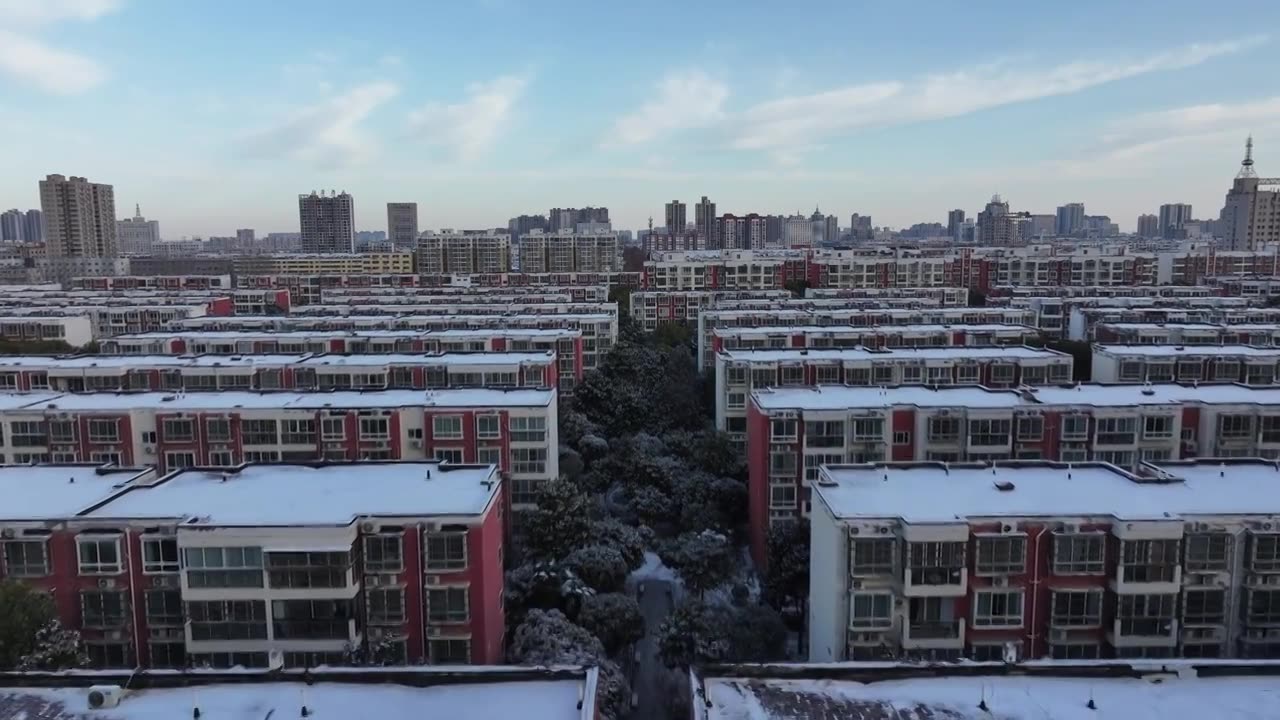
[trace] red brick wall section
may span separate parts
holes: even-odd
[[[766,544],[769,525],[769,500],[768,455],[770,424],[769,418],[765,415],[752,403],[747,408],[747,453],[748,475],[749,529],[752,556],[759,568],[764,568],[767,562],[766,551]]]

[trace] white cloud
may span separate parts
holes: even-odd
[[[385,54],[378,59],[379,64],[385,67],[400,67],[403,63],[403,57],[396,54]]]
[[[723,106],[729,95],[728,86],[697,69],[668,73],[656,86],[654,95],[635,112],[618,119],[605,143],[607,145],[626,145],[642,143],[674,131],[712,126],[724,118]]]
[[[396,96],[400,90],[394,83],[379,81],[360,85],[320,103],[298,109],[273,126],[253,133],[246,138],[246,146],[251,153],[268,156],[284,155],[330,167],[342,167],[366,162],[376,155],[379,146],[364,130],[363,123],[376,109]]]
[[[869,83],[812,94],[777,99],[751,107],[734,120],[730,144],[737,149],[774,150],[811,146],[822,140],[862,130],[960,116],[989,108],[1036,99],[1074,93],[1100,85],[1153,72],[1181,69],[1260,44],[1265,38],[1249,38],[1214,44],[1196,44],[1144,57],[1119,61],[1082,60],[1048,67],[1033,68],[1005,61],[952,72],[928,75],[911,80]]]
[[[471,160],[482,155],[492,148],[509,122],[512,111],[523,95],[529,81],[527,77],[507,75],[488,82],[471,84],[466,90],[466,99],[452,104],[431,103],[411,113],[409,117],[409,126],[414,133],[431,144],[449,148],[460,160]]]
[[[119,8],[119,0],[0,0],[0,61],[0,73],[43,91],[56,94],[76,94],[95,87],[106,79],[106,70],[96,61],[82,55],[53,47],[36,35],[40,28],[66,21],[92,21]]]

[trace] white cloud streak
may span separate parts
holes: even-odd
[[[91,21],[117,10],[121,4],[116,0],[0,0],[0,50],[0,73],[22,83],[48,93],[68,95],[81,93],[103,83],[108,73],[96,60],[77,53],[59,49],[48,44],[37,35],[41,28],[67,21]]]
[[[466,88],[466,99],[450,104],[430,103],[411,113],[409,117],[409,128],[416,135],[430,144],[447,148],[458,160],[471,161],[490,151],[510,122],[515,107],[523,96],[530,81],[526,76],[506,75],[488,82],[474,83]]]
[[[702,71],[697,69],[670,72],[657,84],[653,96],[634,112],[618,119],[604,143],[608,146],[640,144],[674,131],[713,126],[725,118],[723,106],[729,95],[729,87]]]
[[[345,167],[365,163],[377,155],[379,145],[365,130],[363,124],[374,111],[395,97],[400,89],[392,82],[378,81],[360,85],[320,103],[297,109],[275,125],[251,134],[245,139],[245,146],[251,154],[274,157],[282,155],[328,167]]]

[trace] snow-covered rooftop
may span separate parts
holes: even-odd
[[[450,365],[473,366],[508,366],[528,363],[543,364],[552,362],[554,354],[549,351],[528,352],[487,352],[435,354],[423,353],[331,354],[316,355],[305,359],[300,364],[306,367],[322,366],[343,367],[357,367],[399,365],[422,365],[439,366]]]
[[[930,718],[950,720],[1198,720],[1259,720],[1277,717],[1277,679],[1273,677],[1187,677],[1161,676],[1159,681],[1129,677],[1051,677],[992,675],[961,677],[936,677],[860,682],[854,680],[716,677],[704,679],[706,697],[693,697],[694,720],[827,720],[831,718],[923,720]],[[977,706],[984,699],[989,711]],[[1086,707],[1092,697],[1096,710]]]
[[[1200,345],[1100,344],[1095,347],[1095,352],[1118,356],[1152,357],[1201,356],[1207,355],[1224,357],[1231,356],[1256,357],[1272,359],[1280,359],[1280,347],[1261,347],[1245,345]]]
[[[249,369],[261,366],[283,366],[299,364],[311,356],[304,354],[211,355],[202,354],[198,355],[90,355],[61,357],[39,356],[22,356],[0,357],[0,370],[30,370],[49,369],[60,370],[107,369],[126,370],[147,367],[181,368],[186,367],[241,367]]]
[[[51,401],[56,398],[61,397],[61,393],[49,392],[31,392],[29,393],[8,393],[0,394],[0,410],[12,410],[26,407],[34,403],[41,403]]]
[[[274,391],[270,392],[232,391],[181,393],[148,392],[136,393],[73,393],[58,395],[42,394],[39,398],[30,394],[0,395],[0,408],[21,408],[34,411],[57,410],[73,411],[116,410],[123,412],[136,408],[181,410],[282,409],[437,407],[546,407],[553,401],[556,391],[549,389],[448,388],[427,391],[415,390],[396,390],[317,392]]]
[[[0,497],[6,498],[0,505],[0,519],[13,521],[57,519],[71,517],[111,496],[124,484],[154,476],[152,470],[143,468],[104,468],[94,465],[70,464],[66,465],[25,465],[0,467]]]
[[[836,410],[910,405],[926,407],[1007,408],[1036,405],[1034,401],[1027,399],[1017,391],[995,390],[977,386],[932,387],[924,386],[900,386],[889,388],[835,385],[780,387],[756,390],[752,394],[755,404],[763,410]]]
[[[960,324],[918,324],[855,326],[829,325],[793,325],[714,328],[713,333],[720,336],[766,336],[784,334],[842,333],[857,334],[884,333],[897,333],[992,332],[1015,332],[1027,334],[1038,334],[1038,329],[1025,325],[994,323]]]
[[[975,464],[907,463],[823,466],[820,480],[811,486],[815,495],[839,518],[899,518],[910,523],[965,522],[969,517],[1100,516],[1126,520],[1155,520],[1191,516],[1280,514],[1280,464],[1261,461],[1240,461],[1226,465],[1219,461],[1205,461],[1204,466],[1171,465],[1171,474],[1182,479],[1165,482],[1142,481],[1110,464],[1096,463],[1070,464],[1033,461],[1011,462],[985,466]],[[999,489],[1005,482],[1013,486],[1008,489]]]
[[[965,347],[900,348],[873,350],[862,348],[779,349],[729,350],[720,353],[732,362],[792,362],[815,361],[880,360],[958,360],[999,359],[1003,360],[1024,359],[1070,359],[1069,355],[1054,351],[1020,346]]]
[[[346,525],[361,516],[471,516],[483,514],[501,491],[495,465],[450,465],[437,462],[404,462],[392,461],[316,465],[254,464],[227,470],[184,469],[153,485],[130,488],[85,515],[91,518],[195,518],[200,525],[243,526]]]
[[[1138,322],[1105,322],[1097,325],[1101,327],[1105,327],[1120,330],[1150,330],[1167,329],[1203,331],[1221,331],[1225,326],[1212,323],[1182,323],[1174,322],[1170,323]]]
[[[1187,403],[1280,405],[1280,386],[1249,386],[1237,384],[1207,384],[1198,386],[1175,384],[1132,384],[1120,385],[1098,384],[1081,384],[1074,387],[1045,386],[1027,389],[1039,403],[1047,405],[1072,405],[1117,406],[1175,404]]]

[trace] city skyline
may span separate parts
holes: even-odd
[[[304,21],[287,9],[232,1],[215,9],[124,0],[13,0],[0,5],[0,104],[6,109],[0,128],[23,140],[7,150],[0,207],[38,207],[36,180],[52,173],[100,178],[115,185],[122,209],[141,202],[172,237],[229,235],[237,228],[297,229],[293,198],[317,188],[345,189],[356,198],[356,227],[381,229],[387,202],[418,202],[421,227],[499,227],[509,218],[552,206],[608,206],[617,228],[640,229],[674,197],[691,206],[707,194],[724,213],[781,212],[817,205],[844,218],[856,210],[892,228],[943,220],[954,207],[975,215],[995,192],[1016,208],[1043,214],[1075,201],[1133,231],[1138,216],[1171,202],[1187,202],[1207,216],[1221,207],[1246,134],[1254,134],[1259,168],[1280,166],[1280,83],[1265,69],[1276,40],[1250,31],[1280,18],[1280,8],[1255,2],[1227,15],[1192,3],[1174,3],[1167,14],[1095,2],[1072,7],[1075,31],[1047,19],[1045,9],[1001,2],[978,8],[874,8],[815,2],[797,23],[790,10],[751,6],[735,12],[661,4],[605,10],[577,2],[550,13],[518,0],[485,0],[442,9],[385,2],[353,18],[337,4],[320,1]],[[669,11],[687,14],[692,26],[711,28],[692,42],[654,35],[638,54],[631,32]],[[812,44],[810,18],[835,27],[859,27],[859,42]],[[964,40],[997,22],[1003,30],[999,48]],[[458,67],[456,59],[482,36],[495,50]],[[587,31],[564,43],[562,22],[567,13]],[[421,25],[433,27],[433,43],[409,45]],[[891,42],[901,28],[911,28],[913,43]],[[358,30],[359,44],[334,32]]]

